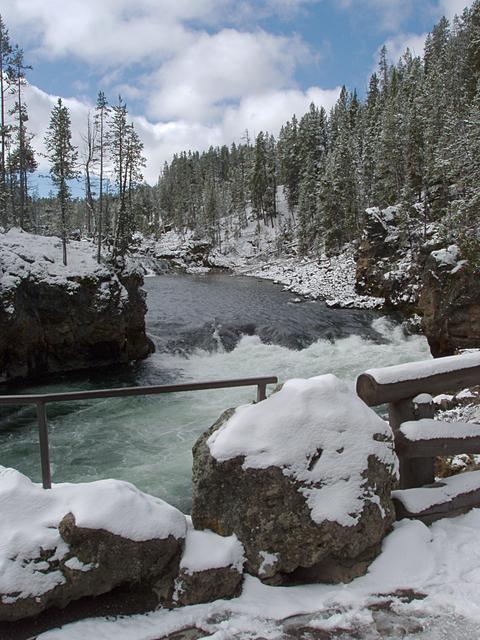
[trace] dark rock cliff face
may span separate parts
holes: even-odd
[[[358,292],[385,298],[385,309],[399,312],[406,318],[417,315],[422,317],[421,327],[428,340],[433,357],[439,357],[453,354],[460,349],[480,347],[480,286],[479,273],[469,265],[454,244],[446,248],[442,239],[438,237],[435,225],[431,224],[424,228],[420,225],[414,228],[409,238],[399,232],[398,207],[390,207],[382,211],[377,208],[367,209],[365,231],[356,256],[357,263],[356,286]]]
[[[418,313],[418,302],[422,284],[422,275],[425,263],[431,251],[441,246],[436,236],[436,230],[433,225],[425,226],[419,223],[411,229],[409,234],[400,231],[400,208],[391,206],[382,211],[378,207],[367,208],[364,232],[357,253],[356,288],[359,293],[385,298],[385,309],[396,311],[407,317]]]
[[[0,297],[0,382],[17,379],[33,378],[52,373],[125,363],[147,357],[155,348],[145,332],[145,294],[142,290],[143,277],[134,271],[113,273],[104,270],[99,274],[73,276],[65,280],[41,280],[30,278],[21,279],[16,286],[2,291]]]
[[[433,252],[427,262],[423,277],[423,285],[419,303],[419,309],[422,315],[422,325],[432,353],[436,357],[451,355],[461,348],[480,348],[480,275],[478,271],[471,269],[465,260],[461,260],[457,247],[452,246],[441,251]]]

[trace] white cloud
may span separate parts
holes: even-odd
[[[155,182],[165,160],[170,161],[173,153],[188,149],[204,150],[210,146],[239,142],[247,128],[252,136],[262,129],[277,135],[281,125],[295,113],[301,117],[312,101],[329,109],[338,97],[338,89],[326,90],[315,87],[302,91],[294,84],[295,73],[301,65],[318,58],[299,37],[275,35],[260,29],[251,30],[251,23],[258,25],[258,19],[273,15],[286,19],[322,0],[168,0],[94,0],[10,0],[2,10],[4,19],[13,32],[22,34],[22,43],[29,45],[29,61],[34,47],[37,56],[68,63],[72,58],[84,62],[89,73],[99,80],[99,85],[134,101],[139,115],[133,119],[144,144],[148,165],[144,176],[151,183]],[[30,115],[29,129],[35,134],[34,147],[43,154],[43,139],[49,122],[51,109],[58,99],[34,86],[28,86],[25,93]],[[93,103],[77,97],[63,100],[70,110],[75,145],[84,146],[80,135],[85,131],[88,112],[93,110]],[[81,94],[85,88],[82,77],[71,84]],[[40,156],[40,170],[44,172],[49,168],[46,159]],[[140,70],[134,78],[130,70]]]
[[[291,84],[291,79],[297,64],[309,54],[307,48],[298,40],[272,35],[262,31],[251,33],[225,29],[213,35],[204,34],[191,46],[165,64],[149,78],[149,84],[154,87],[147,101],[148,113],[151,117],[159,119],[179,118],[191,121],[208,122],[218,117],[225,104],[262,91],[286,87]]]
[[[455,15],[461,16],[465,7],[470,7],[473,1],[474,0],[439,0],[439,14],[444,15],[451,20]]]
[[[274,91],[247,97],[241,101],[238,107],[231,107],[226,109],[222,125],[222,136],[225,140],[230,137],[239,141],[247,128],[251,137],[263,130],[277,135],[282,125],[295,114],[300,117],[308,110],[310,103],[314,102],[318,107],[323,106],[327,111],[332,108],[339,96],[340,88],[325,90],[318,87],[311,87],[305,91],[294,90]]]
[[[425,42],[427,35],[426,33],[418,34],[406,33],[408,34],[399,34],[389,39],[385,43],[387,49],[389,58],[392,63],[396,63],[406,50],[408,48],[413,56],[423,56]]]
[[[192,41],[195,34],[184,25],[189,20],[209,21],[218,4],[218,0],[137,0],[133,7],[131,0],[69,0],[68,5],[62,0],[11,0],[2,10],[5,21],[14,28],[21,28],[23,33],[39,45],[39,53],[52,58],[72,55],[82,60],[104,66],[132,64],[152,57],[160,58],[182,49]]]
[[[220,119],[215,124],[206,124],[178,119],[164,123],[152,123],[142,116],[133,118],[137,130],[144,144],[144,153],[149,163],[145,171],[145,179],[151,184],[155,184],[165,161],[170,161],[173,154],[185,150],[203,150],[213,146],[225,144],[230,145],[232,141],[240,142],[247,128],[252,137],[261,130],[268,131],[277,136],[282,124],[295,113],[300,116],[308,110],[311,101],[330,110],[338,97],[340,89],[324,90],[317,87],[311,87],[305,92],[297,90],[273,91],[250,96],[241,101],[238,106],[231,106],[227,108]],[[51,110],[58,98],[48,94],[36,87],[29,85],[24,92],[30,113],[29,130],[35,134],[33,145],[39,154],[44,154],[43,140],[49,123]],[[71,118],[74,144],[83,149],[82,133],[86,130],[87,114],[93,111],[93,105],[74,99],[64,99],[64,103],[69,109]],[[39,170],[44,173],[48,170],[48,161],[43,156],[39,155]]]

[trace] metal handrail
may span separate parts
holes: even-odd
[[[86,391],[21,395],[10,395],[0,396],[0,405],[23,405],[34,404],[36,408],[38,427],[43,489],[51,489],[51,475],[48,436],[48,427],[46,407],[48,403],[80,400],[147,395],[157,395],[167,393],[251,386],[257,386],[257,402],[264,400],[266,396],[266,388],[268,384],[276,384],[279,379],[275,376],[189,383],[108,389]]]

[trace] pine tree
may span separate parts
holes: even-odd
[[[0,148],[0,222],[5,229],[8,225],[8,213],[7,204],[8,200],[7,191],[7,147],[10,129],[7,125],[6,120],[6,96],[10,86],[8,80],[10,73],[10,68],[12,51],[12,47],[10,43],[9,34],[1,15],[0,16]]]
[[[101,263],[102,240],[104,216],[104,171],[105,159],[107,151],[106,136],[106,122],[110,110],[104,93],[100,90],[97,97],[95,120],[95,127],[97,134],[98,143],[99,171],[99,192],[97,214],[97,262]]]
[[[63,264],[67,266],[67,214],[70,192],[68,181],[77,178],[79,174],[76,163],[79,154],[71,141],[71,121],[68,109],[59,98],[51,113],[50,123],[45,137],[46,155],[50,162],[50,174],[53,182],[57,189],[57,199],[60,205],[61,217],[61,231],[63,254]]]

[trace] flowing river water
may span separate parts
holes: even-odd
[[[135,367],[65,376],[50,384],[18,388],[19,393],[129,386],[272,375],[277,375],[280,382],[293,377],[308,377],[331,372],[353,383],[356,375],[367,368],[390,365],[430,357],[426,340],[419,336],[406,337],[399,325],[375,312],[359,310],[329,309],[320,301],[293,302],[292,295],[271,282],[222,274],[196,276],[175,274],[149,278],[144,282],[148,297],[147,331],[156,344],[156,353]],[[198,436],[213,423],[225,409],[249,402],[256,397],[254,387],[140,397],[96,400],[48,405],[53,482],[77,482],[112,477],[132,482],[145,491],[161,497],[188,513],[191,499],[191,449]],[[33,408],[21,407],[15,410],[2,408],[0,415],[0,464],[15,467],[36,481],[40,480],[37,428]]]

